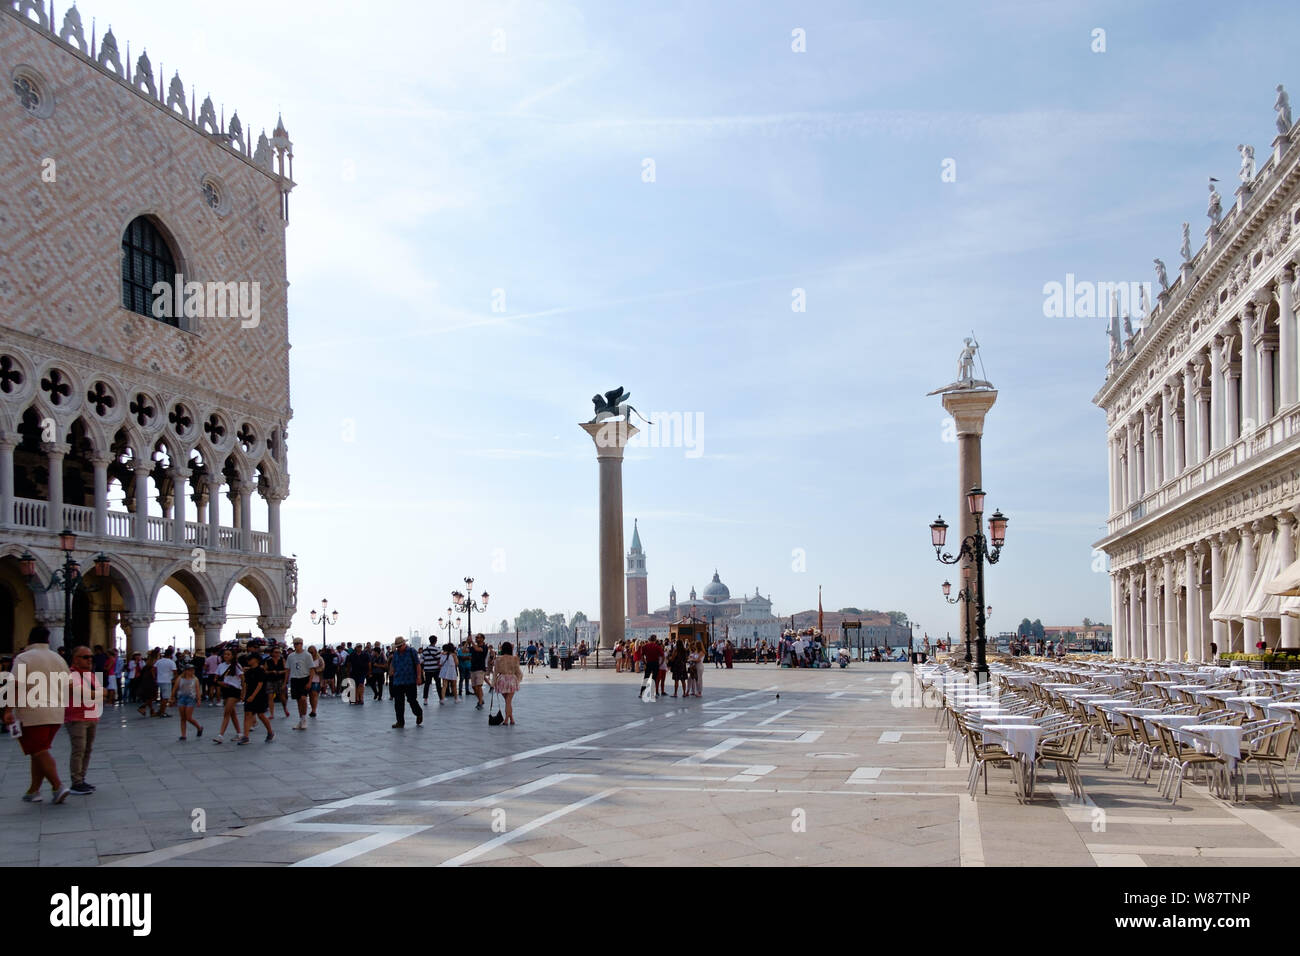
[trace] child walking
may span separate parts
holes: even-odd
[[[196,737],[202,737],[203,728],[192,716],[199,697],[199,681],[194,672],[194,665],[188,662],[182,672],[182,676],[175,681],[171,703],[177,707],[180,719],[180,741],[187,740],[187,725],[192,724],[197,730]]]

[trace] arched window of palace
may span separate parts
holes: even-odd
[[[178,272],[172,251],[166,239],[151,219],[142,215],[131,222],[124,233],[122,243],[122,305],[126,309],[180,328],[180,319],[174,315],[175,309],[170,307],[158,310],[162,315],[155,315],[154,285],[164,281],[170,290]]]

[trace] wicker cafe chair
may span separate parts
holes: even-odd
[[[968,787],[971,797],[975,797],[980,775],[984,776],[985,793],[988,794],[988,768],[989,764],[1009,766],[1014,777],[1020,765],[1019,759],[1011,754],[1000,745],[983,743],[982,736],[968,725],[964,725],[966,737],[972,758],[972,763]]]
[[[1125,722],[1113,719],[1101,706],[1093,709],[1099,717],[1104,747],[1101,760],[1103,766],[1108,767],[1113,759],[1118,744],[1122,741],[1126,749],[1130,749],[1134,736],[1133,729]]]
[[[1291,722],[1277,721],[1256,729],[1251,735],[1243,735],[1243,749],[1241,763],[1247,786],[1251,767],[1259,773],[1261,789],[1264,784],[1264,772],[1268,773],[1269,781],[1274,797],[1281,799],[1274,774],[1274,767],[1280,769],[1285,783],[1289,800],[1295,804],[1286,764],[1295,727]]]
[[[1160,744],[1167,758],[1168,778],[1166,788],[1161,791],[1175,806],[1181,794],[1183,781],[1189,769],[1204,767],[1219,783],[1220,792],[1226,791],[1226,762],[1221,756],[1200,751],[1191,746],[1185,746],[1180,743],[1172,729],[1164,725],[1157,724]],[[1162,770],[1162,784],[1166,772]]]
[[[1039,747],[1036,766],[1047,761],[1055,764],[1059,775],[1062,771],[1074,794],[1083,802],[1087,799],[1078,770],[1079,761],[1088,742],[1092,728],[1086,725],[1075,725],[1051,737],[1044,740]]]
[[[1145,722],[1140,715],[1124,715],[1129,725],[1133,741],[1137,744],[1131,749],[1130,758],[1125,770],[1135,779],[1145,766],[1146,773],[1143,780],[1148,780],[1156,758],[1162,755],[1157,740],[1153,739],[1147,730]]]

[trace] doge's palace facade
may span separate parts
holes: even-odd
[[[129,650],[146,649],[160,590],[169,585],[182,595],[196,647],[217,643],[231,592],[240,583],[257,598],[261,631],[281,639],[296,605],[296,565],[281,554],[280,507],[290,488],[285,431],[290,416],[285,232],[292,179],[292,146],[282,124],[259,138],[186,88],[173,64],[157,70],[146,52],[84,25],[75,6],[57,23],[54,8],[33,0],[0,0],[0,449],[0,654],[20,649],[36,621],[49,625],[56,640],[108,644],[124,633]],[[34,591],[19,571],[19,555],[32,554],[43,583],[64,562],[57,533],[74,530],[84,578],[66,622],[62,590]],[[102,550],[112,559],[107,580],[92,571],[91,558]]]
[[[1111,353],[1106,382],[1093,400],[1107,414],[1110,487],[1108,532],[1098,545],[1109,557],[1116,655],[1171,660],[1206,660],[1212,650],[1254,652],[1259,641],[1270,647],[1300,648],[1300,601],[1267,595],[1263,586],[1296,558],[1297,517],[1300,513],[1300,342],[1295,309],[1300,302],[1300,151],[1285,92],[1279,87],[1275,140],[1256,171],[1253,153],[1243,155],[1239,188],[1221,201],[1212,182],[1205,244],[1193,254],[1185,241],[1181,266],[1169,287],[1160,292],[1139,332],[1121,337],[1118,318],[1112,318]]]

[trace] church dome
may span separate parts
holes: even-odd
[[[720,580],[718,573],[715,568],[715,572],[712,581],[706,587],[703,593],[703,600],[712,603],[720,603],[730,599],[730,593],[728,588]]]

